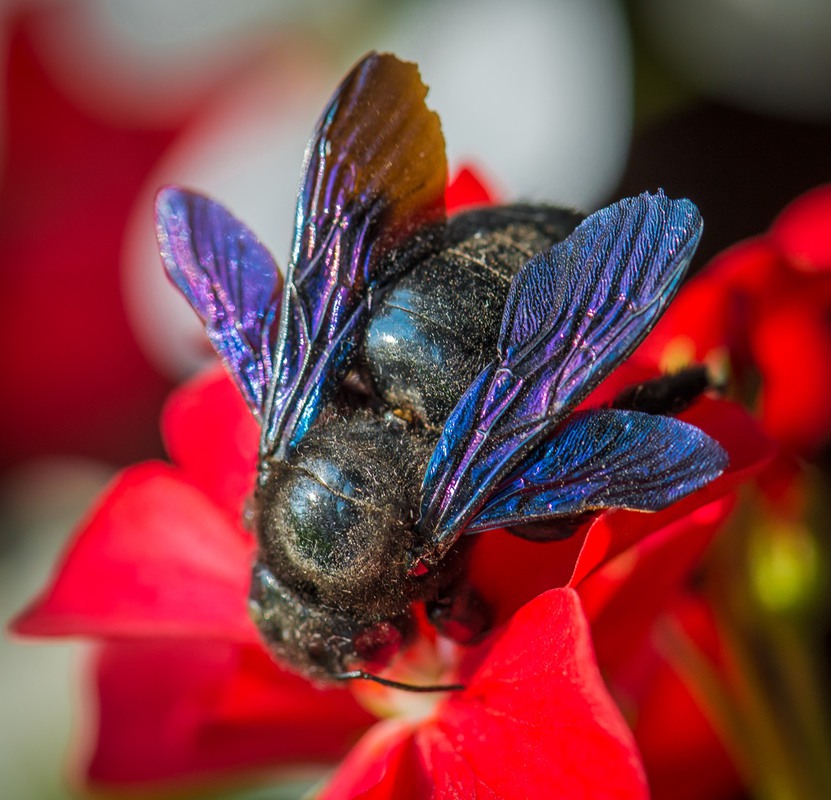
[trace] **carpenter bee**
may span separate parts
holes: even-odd
[[[423,603],[437,628],[463,642],[488,628],[487,612],[464,582],[465,561],[475,534],[500,527],[539,541],[565,538],[587,517],[609,508],[659,510],[716,478],[728,463],[724,450],[700,430],[665,414],[678,406],[670,377],[646,412],[622,402],[608,408],[575,412],[576,406],[644,339],[679,287],[702,230],[700,215],[692,203],[658,194],[627,198],[586,218],[548,206],[512,205],[474,210],[447,219],[444,204],[447,169],[443,134],[415,65],[372,52],[350,72],[325,108],[307,149],[298,198],[294,239],[285,282],[271,256],[252,232],[214,200],[180,188],[163,188],[157,197],[157,232],[165,269],[206,325],[208,336],[262,428],[253,516],[258,545],[249,604],[265,642],[280,660],[309,677],[323,681],[362,677],[384,666],[413,633],[413,605]]]

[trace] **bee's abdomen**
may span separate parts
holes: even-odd
[[[494,358],[503,310],[512,277],[533,255],[565,237],[580,220],[576,215],[555,208],[535,206],[507,206],[478,210],[457,216],[449,223],[441,251],[403,277],[381,300],[374,312],[368,328],[364,348],[366,366],[378,392],[391,407],[432,427],[440,428],[454,406],[484,366]]]

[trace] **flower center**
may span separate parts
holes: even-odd
[[[427,638],[422,636],[400,653],[391,665],[379,675],[383,678],[415,687],[426,686],[450,686],[459,682],[454,678],[454,671],[458,661],[458,646],[449,640],[438,637]],[[420,722],[433,716],[441,703],[451,691],[418,692],[384,686],[368,680],[357,680],[352,682],[351,690],[359,703],[376,716],[383,718],[396,718],[416,722]]]

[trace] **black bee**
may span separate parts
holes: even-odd
[[[183,189],[165,188],[157,199],[157,233],[166,270],[205,323],[208,335],[262,427],[254,519],[259,549],[249,600],[261,633],[279,659],[316,680],[370,677],[364,669],[383,667],[412,633],[412,604],[422,601],[439,629],[463,641],[487,629],[487,611],[463,581],[470,534],[503,527],[533,539],[563,539],[586,517],[610,507],[658,510],[714,479],[727,466],[724,450],[699,429],[656,412],[668,412],[696,381],[665,379],[647,413],[625,406],[573,413],[575,408],[645,337],[677,290],[701,233],[701,218],[691,202],[647,194],[623,200],[585,219],[553,207],[515,205],[476,210],[446,219],[444,200],[447,169],[443,136],[416,67],[388,55],[369,54],[346,77],[325,110],[308,147],[297,206],[295,236],[285,284],[271,256],[249,230],[218,203]]]

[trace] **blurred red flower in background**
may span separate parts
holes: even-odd
[[[159,448],[154,419],[170,385],[142,355],[128,324],[120,293],[118,265],[128,215],[140,186],[175,135],[179,126],[152,129],[118,124],[81,109],[61,93],[44,66],[32,34],[38,13],[29,10],[10,21],[6,75],[7,149],[0,187],[0,260],[4,289],[0,319],[2,339],[16,345],[3,348],[3,369],[6,385],[18,387],[0,396],[3,450],[0,468],[7,468],[26,458],[57,453],[72,453],[121,463]]]
[[[822,796],[831,776],[825,766],[828,740],[823,722],[824,648],[827,599],[823,572],[828,566],[824,531],[816,525],[824,500],[820,482],[823,460],[831,443],[831,232],[831,186],[825,184],[797,198],[784,209],[765,234],[738,243],[721,254],[688,283],[634,357],[672,369],[703,360],[743,404],[756,409],[762,426],[778,446],[711,569],[708,595],[689,594],[674,616],[676,631],[685,630],[684,653],[653,652],[652,667],[659,669],[634,730],[650,764],[649,751],[664,753],[662,772],[649,775],[654,787],[674,784],[677,765],[690,762],[664,734],[661,720],[683,696],[683,684],[699,697],[680,706],[688,733],[717,725],[746,786],[762,788],[776,782]],[[713,796],[712,790],[698,792],[700,772],[685,797]],[[701,704],[701,683],[716,689],[716,696]],[[713,772],[726,775],[724,757]],[[688,741],[684,748],[689,755],[696,747]],[[702,710],[710,722],[702,727]]]
[[[86,766],[88,781],[109,786],[197,780],[249,770],[335,762],[353,748],[323,791],[322,797],[539,796],[555,788],[559,796],[646,796],[647,783],[635,740],[600,673],[626,708],[655,708],[655,684],[632,678],[632,667],[649,654],[654,623],[678,595],[732,506],[732,491],[770,457],[770,446],[747,415],[731,403],[703,398],[682,416],[722,442],[731,457],[729,470],[711,485],[659,513],[614,512],[601,516],[586,530],[566,542],[538,544],[495,531],[480,538],[468,577],[495,611],[498,629],[483,645],[464,649],[439,639],[428,628],[394,668],[416,682],[464,682],[463,692],[414,699],[371,684],[323,690],[275,665],[266,653],[245,610],[254,541],[240,526],[240,511],[255,479],[257,427],[228,378],[215,371],[176,391],[166,406],[161,427],[173,465],[157,462],[131,467],[114,481],[78,531],[46,592],[14,623],[17,633],[44,636],[86,636],[99,641],[94,666],[99,711],[94,745]],[[487,192],[471,173],[464,170],[447,190],[450,210],[489,199]],[[624,385],[658,373],[644,362],[622,367],[593,395],[594,404]],[[635,729],[644,737],[647,773],[661,774],[662,750],[650,747],[649,727],[641,719]],[[700,726],[702,747],[722,755],[729,788],[736,780],[707,722]],[[666,741],[689,740],[689,733],[666,718]]]
[[[764,428],[777,440],[795,452],[812,458],[831,442],[831,310],[831,185],[815,188],[790,204],[779,216],[766,234],[741,242],[720,255],[688,285],[642,346],[641,353],[669,366],[678,366],[686,362],[707,361],[717,367],[727,361],[734,381],[745,388],[745,399],[757,403]],[[760,379],[760,392],[754,393]]]

